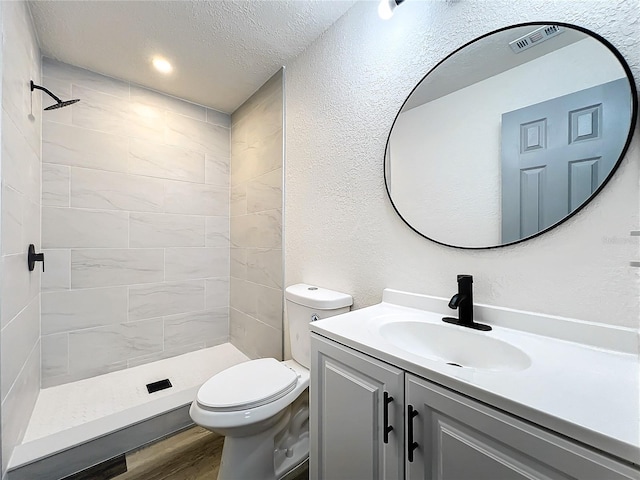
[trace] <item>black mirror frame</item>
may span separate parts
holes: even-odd
[[[510,25],[484,34],[464,44],[449,54],[428,71],[410,92],[397,113],[391,126],[385,147],[383,162],[383,172],[386,192],[390,202],[397,214],[409,228],[419,235],[434,243],[448,247],[465,250],[486,250],[515,245],[537,237],[559,226],[578,213],[596,197],[608,183],[618,169],[627,152],[634,135],[638,112],[638,94],[633,74],[628,64],[620,52],[610,42],[600,35],[583,27],[561,22],[550,21],[546,22],[539,21]],[[612,52],[620,63],[626,74],[631,91],[632,109],[628,135],[618,159],[608,175],[588,199],[556,223],[534,234],[516,241],[502,244],[482,247],[471,247],[447,244],[429,237],[412,226],[401,214],[392,199],[387,178],[387,159],[390,137],[397,120],[405,105],[415,90],[419,87],[423,80],[448,59],[466,47],[488,36],[517,27],[541,26],[544,25],[557,25],[582,32],[598,40]]]

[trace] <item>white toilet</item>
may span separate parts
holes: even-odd
[[[190,416],[196,424],[225,436],[222,459],[217,480],[273,480],[280,479],[307,459],[309,454],[308,418],[309,417],[307,388],[309,384],[310,352],[309,322],[348,312],[352,303],[352,296],[304,284],[289,286],[285,291],[292,359],[283,362],[270,358],[257,359],[233,366],[212,377],[201,386],[190,408]]]

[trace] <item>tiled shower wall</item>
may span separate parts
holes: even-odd
[[[282,245],[283,127],[283,93],[284,71],[280,70],[238,109],[232,114],[231,205],[231,262],[230,331],[232,343],[250,357],[282,357],[283,300]]]
[[[47,269],[42,277],[42,384],[43,388],[145,363],[229,341],[229,193],[230,115],[48,59],[43,60],[43,84],[63,99],[81,98],[74,106],[44,113],[42,132],[42,240]]]
[[[27,267],[27,250],[30,242],[40,249],[40,146],[41,96],[38,91],[31,95],[28,81],[40,79],[40,54],[26,2],[1,2],[2,34],[2,57],[1,180],[1,232],[2,280],[0,322],[1,355],[0,362],[1,392],[2,470],[0,476],[4,475],[12,450],[23,438],[40,386],[40,268],[30,273]]]

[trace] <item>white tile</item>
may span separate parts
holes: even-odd
[[[17,21],[8,12],[3,23],[3,40],[2,107],[12,118],[34,152],[39,152],[40,134],[40,123],[42,116],[42,95],[39,91],[32,95],[30,89],[30,79],[40,80],[41,76],[40,61],[40,54],[30,18]],[[25,9],[26,5],[20,3],[16,8]]]
[[[221,126],[199,121],[180,115],[168,112],[166,115],[166,143],[177,146],[204,153],[208,153],[220,157],[229,157],[230,153],[230,148],[229,129]]]
[[[245,182],[259,175],[256,166],[260,160],[260,151],[256,148],[250,148],[248,142],[242,142],[238,140],[238,134],[233,133],[231,145],[232,155],[230,165],[230,179],[231,185],[235,186]]]
[[[34,298],[10,323],[3,328],[0,336],[1,344],[0,355],[2,367],[1,386],[1,397],[3,401],[14,383],[32,351],[39,339],[40,333],[40,306],[38,298]]]
[[[2,270],[3,278],[12,280],[2,282],[1,307],[1,323],[3,327],[10,321],[40,293],[40,281],[39,264],[34,272],[28,272],[26,247],[24,253],[2,257]]]
[[[230,279],[230,307],[252,317],[257,317],[257,302],[259,290],[259,285],[240,279],[232,277]]]
[[[5,255],[21,253],[24,249],[23,230],[23,218],[24,204],[26,200],[23,195],[7,185],[2,185],[2,199],[1,210],[2,216],[1,229],[1,240],[2,254]]]
[[[164,197],[164,186],[162,180],[145,177],[80,168],[72,168],[71,175],[71,203],[72,207],[102,209],[159,212],[163,211]]]
[[[127,368],[127,360],[121,360],[105,365],[101,365],[81,368],[82,366],[76,370],[73,371],[69,370],[66,374],[44,377],[42,377],[42,388],[45,389],[52,387],[70,383],[75,383],[82,380],[101,376],[123,370]]]
[[[206,121],[213,124],[218,125],[229,128],[231,127],[231,115],[223,112],[221,112],[207,107],[206,112]]]
[[[257,294],[256,301],[257,319],[276,329],[281,330],[283,329],[283,291],[280,289],[267,287],[260,285],[256,288]]]
[[[230,215],[233,217],[247,214],[247,183],[243,183],[231,187],[230,202]]]
[[[137,320],[181,313],[201,311],[205,309],[205,284],[204,280],[172,282],[156,284],[129,286],[129,320]]]
[[[255,93],[236,110],[232,116],[232,124],[235,126],[244,121],[252,121],[258,124],[264,124],[264,128],[270,128],[281,127],[283,119],[283,71],[281,70],[275,74]]]
[[[249,236],[250,234],[250,229],[253,228],[251,221],[251,216],[247,215],[243,215],[239,216],[231,216],[230,221],[230,242],[232,248],[245,248],[252,247]]]
[[[227,187],[216,186],[166,180],[165,187],[165,212],[171,213],[214,216],[219,215],[221,216],[228,215],[229,207],[229,191]]]
[[[264,248],[282,248],[282,225],[281,214],[279,210],[272,210],[270,211],[260,212],[241,216],[231,217],[231,244],[235,247]]]
[[[225,277],[229,275],[229,248],[167,248],[165,251],[165,275],[167,281],[183,280],[216,277]]]
[[[128,135],[132,138],[143,139],[162,144],[167,143],[165,132],[166,116],[168,113],[163,109],[136,102],[131,102],[127,107],[127,125]]]
[[[42,163],[42,205],[47,206],[57,206],[68,207],[70,204],[70,166]]]
[[[247,259],[248,249],[244,248],[236,248],[230,248],[230,276],[240,279],[245,280],[247,279]]]
[[[247,275],[246,277],[249,281],[270,287],[282,289],[283,285],[282,279],[283,275],[282,260],[282,250],[278,249],[249,249],[247,252]]]
[[[225,186],[229,186],[230,182],[230,160],[229,156],[220,156],[209,154],[205,154],[205,171],[206,183],[209,184]]]
[[[42,152],[43,162],[62,165],[75,166],[117,172],[127,172],[128,140],[125,136],[114,135],[78,127],[45,121],[43,125]]]
[[[164,317],[165,347],[169,349],[180,347],[180,346],[193,344],[199,341],[206,340],[220,339],[228,336],[228,309],[224,307],[191,314],[183,314]]]
[[[62,100],[65,101],[72,99],[71,82],[64,80],[60,80],[53,77],[42,77],[42,86],[43,86],[51,91]],[[46,112],[46,118],[48,122],[52,122],[61,123],[69,125],[72,123],[72,105],[58,109],[52,110]],[[43,94],[43,108],[51,105],[55,105],[56,101],[45,94]]]
[[[251,358],[265,358],[269,357],[278,359],[282,359],[282,331],[271,327],[250,316],[244,314],[234,309],[230,309],[230,339],[231,343],[245,353]]]
[[[76,98],[80,98],[81,102],[73,105],[72,119],[74,125],[111,134],[146,139],[160,142],[164,141],[164,111],[150,106],[136,103],[74,84],[72,88],[72,95]]]
[[[163,281],[163,249],[84,249],[71,251],[71,282],[72,288],[85,288],[146,283],[155,283]]]
[[[35,203],[40,203],[40,181],[41,171],[40,158],[30,146],[9,115],[3,109],[2,114],[2,129],[1,133],[2,153],[1,159],[2,165],[2,183],[25,195],[29,200]]]
[[[128,246],[128,212],[78,209],[74,208],[42,207],[42,240],[44,248],[72,248],[76,247],[97,248],[115,248]]]
[[[131,98],[132,102],[136,102],[148,105],[190,117],[197,120],[203,121],[207,120],[206,107],[185,101],[178,98],[167,95],[135,85],[131,85]]]
[[[23,248],[27,248],[28,244],[33,243],[38,251],[41,247],[41,209],[40,202],[33,202],[29,199],[25,199],[23,214]]]
[[[234,125],[232,131],[231,148],[233,155],[231,167],[232,184],[237,184],[257,177],[263,174],[283,166],[283,140],[282,127],[271,123],[265,118],[248,118]]]
[[[161,319],[151,319],[76,331],[69,333],[69,373],[76,373],[93,369],[107,367],[111,364],[119,364],[127,359],[162,351],[163,324]]]
[[[43,335],[41,339],[42,371],[43,379],[56,376],[63,375],[68,373],[68,335],[65,333],[50,335]]]
[[[130,107],[130,102],[125,99],[107,94],[75,84],[72,85],[72,96],[82,100],[72,106],[73,125],[114,135],[128,136],[129,118],[128,111]]]
[[[181,215],[138,213],[130,213],[130,247],[175,247],[186,246],[201,247],[205,246],[205,217]]]
[[[47,335],[120,323],[127,321],[127,287],[121,286],[120,287],[98,288],[51,292],[43,293],[41,298],[42,306],[42,334]]]
[[[42,59],[43,71],[43,76],[50,77],[70,83],[90,88],[97,91],[124,98],[129,98],[129,83],[109,77],[45,57]]]
[[[129,149],[129,173],[154,177],[186,181],[200,183],[204,183],[205,177],[205,154],[177,147],[155,143],[137,139],[131,139]]]
[[[221,277],[219,278],[210,278],[205,280],[205,293],[206,291],[205,308],[210,309],[220,307],[228,307],[229,303],[229,277]]]
[[[230,242],[229,233],[229,217],[225,216],[219,217],[206,217],[206,247],[229,247]]]
[[[2,405],[2,447],[3,467],[4,471],[14,447],[21,442],[28,424],[40,390],[40,367],[41,363],[40,356],[40,349],[37,345],[32,351],[27,361]]]
[[[127,361],[127,367],[130,368],[166,359],[203,349],[207,347],[206,341],[199,341],[198,343],[180,346],[176,348],[166,349],[161,352],[133,358]]]
[[[228,334],[223,337],[208,339],[205,343],[205,347],[207,348],[216,346],[224,344],[228,342],[229,340],[229,336]]]
[[[260,176],[252,180],[247,183],[247,209],[248,213],[277,209],[281,209],[283,200],[282,195],[282,185],[283,181],[282,174],[282,169],[280,168]]]
[[[45,270],[41,275],[41,284],[42,292],[62,290],[66,290],[70,289],[70,275],[71,263],[70,256],[71,252],[70,249],[57,249],[49,250],[43,249],[42,252],[44,253],[46,266]]]

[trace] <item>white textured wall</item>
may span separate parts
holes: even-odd
[[[2,477],[14,446],[22,441],[40,387],[40,263],[32,273],[27,269],[27,250],[30,242],[40,249],[40,159],[41,93],[30,93],[29,80],[40,80],[40,53],[26,2],[2,2],[2,56],[1,185],[2,274],[0,340],[2,436]]]
[[[468,273],[475,276],[475,298],[478,302],[636,328],[639,324],[639,271],[629,266],[629,261],[639,256],[638,239],[629,237],[629,231],[638,228],[638,179],[640,154],[638,133],[614,178],[594,201],[576,216],[550,233],[516,246],[483,251],[458,250],[433,244],[411,231],[395,213],[386,195],[383,177],[383,154],[389,127],[406,96],[424,74],[452,50],[479,35],[510,24],[539,20],[555,20],[584,26],[608,38],[628,60],[636,78],[640,78],[640,10],[638,1],[479,1],[410,1],[404,3],[390,22],[378,19],[375,2],[359,2],[315,43],[287,66],[286,115],[286,194],[285,239],[286,257],[285,286],[302,281],[351,293],[357,309],[379,302],[384,287],[449,297],[456,291],[455,274]]]

